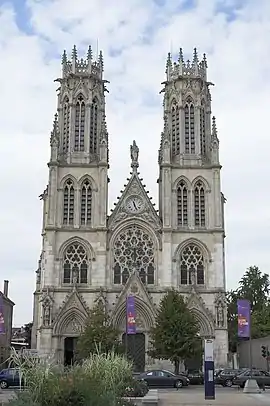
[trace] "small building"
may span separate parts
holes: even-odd
[[[12,335],[13,310],[14,303],[8,296],[8,289],[9,281],[5,280],[4,283],[4,288],[2,293],[0,290],[0,294],[3,304],[4,328],[4,333],[0,334],[0,368],[5,365],[6,360],[9,358]]]

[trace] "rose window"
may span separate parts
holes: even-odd
[[[125,284],[133,271],[137,271],[143,283],[150,285],[154,284],[154,273],[155,269],[154,260],[154,242],[148,233],[136,226],[132,226],[119,234],[114,244],[114,263],[113,267],[114,273],[114,284]]]
[[[184,285],[193,284],[204,285],[204,260],[203,255],[199,247],[194,244],[190,244],[184,248],[181,254],[180,261],[180,268],[181,284]]]

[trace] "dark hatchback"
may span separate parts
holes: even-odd
[[[7,369],[3,369],[0,373],[0,388],[3,389],[7,389],[8,387],[19,386],[20,386],[20,379],[19,370],[15,368],[11,368]],[[23,381],[21,383],[23,386]]]
[[[233,385],[234,379],[237,375],[239,375],[242,371],[238,369],[225,369],[218,372],[215,377],[215,384],[220,385],[221,385],[224,387],[230,387]]]
[[[175,375],[174,373],[164,370],[150,370],[152,371],[147,371],[137,376],[136,375],[136,379],[143,381],[147,383],[148,387],[154,387],[158,388],[167,387],[173,387],[177,389],[184,387],[187,387],[190,383],[188,378],[186,376],[179,374],[180,375]]]
[[[266,371],[260,370],[252,370],[252,375],[250,370],[251,369],[249,369],[236,376],[233,381],[234,386],[235,385],[240,386],[240,388],[244,388],[246,381],[252,377],[252,378],[256,380],[259,387],[262,388],[268,386],[270,386],[270,373]]]
[[[204,384],[204,375],[201,371],[197,370],[191,370],[190,372],[189,370],[187,376],[190,382],[190,385],[200,385]]]

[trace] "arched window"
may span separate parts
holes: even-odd
[[[204,274],[204,260],[203,255],[200,249],[197,245],[193,244],[189,244],[189,245],[185,247],[181,253],[180,260],[180,283],[183,285],[203,285],[205,281]]]
[[[80,215],[80,221],[81,225],[86,226],[91,224],[92,210],[92,189],[90,181],[87,178],[82,184],[81,190],[81,194]]]
[[[92,104],[90,108],[90,153],[95,154],[97,153],[98,135],[98,102],[97,98],[94,98]]]
[[[186,183],[182,180],[178,183],[177,190],[177,218],[178,226],[187,226],[188,224],[188,192]]]
[[[67,153],[69,149],[69,145],[70,129],[70,113],[69,100],[67,97],[64,99],[63,108],[63,143],[62,148],[64,153]]]
[[[68,225],[73,225],[74,223],[74,187],[73,183],[71,179],[68,179],[65,183],[64,187],[63,196],[63,224]]]
[[[120,233],[115,241],[113,249],[113,260],[114,284],[124,285],[133,271],[137,271],[143,283],[147,285],[153,285],[155,281],[154,243],[150,235],[145,231],[135,225],[133,225]]]
[[[77,151],[84,151],[85,131],[85,103],[82,95],[80,95],[77,99],[75,110],[75,131],[74,146],[74,150]]]
[[[194,154],[195,152],[195,120],[194,105],[192,100],[191,97],[188,97],[184,109],[185,134],[185,152],[189,154]]]
[[[175,101],[172,104],[171,110],[172,128],[172,151],[173,155],[176,155],[180,154],[180,115],[179,108]]]
[[[64,253],[63,262],[63,284],[69,284],[75,282],[81,284],[88,284],[88,277],[89,259],[86,251],[82,244],[76,242],[72,242],[66,249]]]
[[[197,181],[194,187],[194,216],[195,226],[200,227],[205,227],[206,222],[205,215],[205,190],[202,181]]]
[[[205,104],[203,100],[200,109],[200,147],[201,155],[205,155],[206,153],[206,145],[205,126]]]

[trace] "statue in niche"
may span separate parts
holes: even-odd
[[[224,320],[225,322],[224,315],[224,309],[222,304],[220,302],[217,307],[217,326],[219,327],[223,327],[224,325]]]
[[[191,268],[190,271],[190,281],[192,286],[195,286],[196,284],[196,273],[194,268]]]
[[[51,311],[49,303],[45,303],[43,306],[43,323],[45,327],[48,327],[50,324],[50,315]]]
[[[130,149],[130,153],[132,164],[131,163],[132,168],[133,166],[137,166],[138,165],[138,161],[139,149],[134,139],[132,146],[131,144]]]

